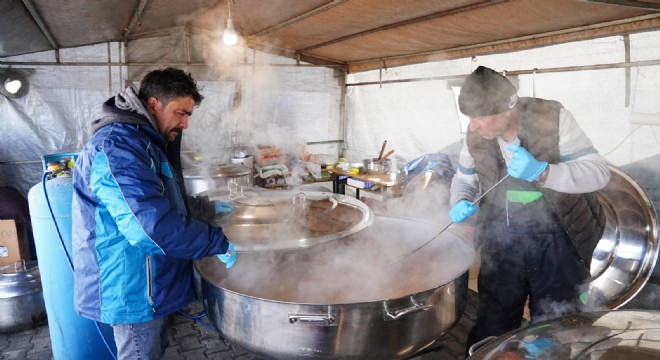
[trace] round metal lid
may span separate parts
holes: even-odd
[[[660,311],[652,310],[613,310],[581,313],[538,323],[485,341],[473,347],[473,353],[469,360],[486,359],[595,359],[610,360],[615,359],[638,360],[660,359]]]
[[[611,181],[605,188],[597,192],[597,196],[605,211],[607,220],[605,231],[593,254],[591,263],[590,304],[597,306],[606,306],[611,309],[617,309],[633,298],[647,282],[653,271],[658,255],[658,228],[656,212],[651,201],[642,188],[630,177],[618,169],[611,167]]]
[[[24,295],[40,291],[42,290],[39,269],[36,261],[26,261],[22,260],[8,265],[0,266],[0,298],[10,298]]]
[[[184,178],[196,179],[197,178],[206,178],[229,177],[237,177],[246,176],[251,174],[251,168],[238,164],[220,164],[216,165],[200,164],[183,169]]]
[[[239,252],[303,248],[344,237],[362,230],[372,222],[373,214],[367,205],[357,199],[343,195],[327,192],[288,190],[267,190],[249,189],[230,196],[226,190],[212,189],[198,194],[202,196],[208,196],[210,200],[222,200],[235,206],[234,211],[228,215],[218,216],[212,221],[213,225],[220,226]]]

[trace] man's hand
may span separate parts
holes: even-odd
[[[478,209],[478,206],[471,203],[464,199],[458,202],[451,208],[449,212],[449,216],[452,222],[457,224],[461,222],[472,215],[476,213]]]
[[[226,264],[226,268],[229,269],[233,266],[236,261],[237,257],[237,255],[234,249],[234,247],[233,243],[229,242],[228,251],[224,254],[219,254],[216,256],[220,259],[219,260]]]
[[[217,215],[222,214],[227,214],[232,212],[235,208],[233,205],[220,201],[214,201],[215,210],[215,214]]]
[[[538,178],[548,166],[548,163],[544,161],[539,162],[524,148],[518,145],[510,145],[506,148],[514,153],[507,170],[512,177],[527,181],[532,182]]]

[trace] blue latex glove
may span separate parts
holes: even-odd
[[[226,264],[226,268],[229,269],[233,266],[236,261],[237,257],[237,255],[234,249],[234,247],[233,243],[229,242],[228,251],[224,254],[219,254],[216,256],[220,259],[219,260]]]
[[[215,213],[216,215],[221,214],[227,214],[232,212],[235,208],[233,205],[220,201],[214,201],[215,209]]]
[[[472,215],[476,213],[479,207],[464,199],[458,202],[450,209],[449,214],[451,221],[456,224],[461,222]]]
[[[544,337],[539,337],[532,341],[524,343],[524,347],[527,352],[524,358],[532,360],[534,359],[538,359],[540,355],[557,345],[556,343]]]
[[[543,161],[539,162],[524,148],[518,145],[510,145],[506,148],[514,153],[507,170],[512,177],[524,180],[530,182],[532,182],[541,175],[548,165],[548,163]]]

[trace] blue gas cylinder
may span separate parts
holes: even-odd
[[[44,179],[46,191],[44,194],[44,183],[39,183],[31,188],[28,197],[32,225],[41,278],[54,360],[99,359],[113,359],[116,349],[111,326],[80,317],[74,309],[73,292],[73,269],[68,260],[72,255],[72,229],[71,214],[73,187],[71,175],[61,174],[51,179]],[[58,229],[63,241],[59,240]],[[49,211],[49,203],[53,213]]]

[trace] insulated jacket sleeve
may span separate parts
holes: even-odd
[[[190,212],[190,216],[195,219],[205,222],[210,222],[215,215],[215,205],[213,201],[209,200],[208,196],[188,196],[187,199],[189,207]]]
[[[226,252],[228,247],[228,242],[222,230],[190,218],[186,216],[182,198],[169,165],[164,156],[158,158],[158,152],[153,149],[149,150],[150,144],[146,144],[147,150],[139,147],[145,143],[127,141],[122,138],[107,137],[104,141],[102,147],[93,160],[90,176],[90,183],[93,193],[98,197],[100,204],[97,213],[102,214],[107,213],[106,218],[97,214],[104,226],[115,226],[132,246],[138,247],[149,254],[159,254],[186,259],[195,259]]]

